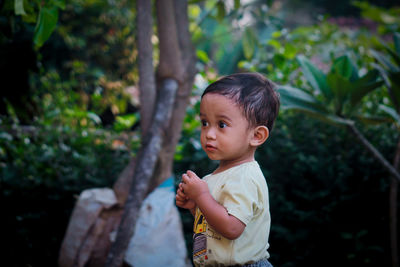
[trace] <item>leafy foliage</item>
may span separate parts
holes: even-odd
[[[359,71],[348,56],[342,56],[335,59],[329,72],[325,74],[313,65],[309,60],[302,56],[299,56],[299,60],[306,78],[309,82],[311,86],[311,92],[285,86],[278,88],[282,98],[282,108],[287,109],[296,109],[307,113],[327,122],[339,125],[346,124],[352,124],[351,118],[352,118],[363,97],[383,84],[378,78],[379,73],[373,70],[361,77],[358,76]]]
[[[2,118],[0,133],[0,184],[2,189],[1,198],[2,203],[7,203],[3,215],[3,226],[6,230],[3,238],[8,241],[6,246],[1,248],[7,257],[2,262],[9,266],[22,266],[28,263],[34,265],[41,265],[46,261],[55,263],[57,259],[57,252],[72,211],[76,198],[84,189],[96,187],[110,187],[128,162],[131,154],[130,150],[137,147],[137,143],[131,145],[128,137],[122,138],[114,133],[99,129],[85,116],[70,114],[73,119],[59,112],[51,121],[39,119],[33,126],[25,127]]]
[[[2,261],[9,266],[38,266],[55,264],[62,238],[77,195],[86,188],[111,186],[138,146],[141,137],[133,129],[140,118],[137,112],[137,90],[128,86],[137,82],[134,15],[134,1],[110,1],[90,0],[56,1],[34,1],[8,0],[0,11],[0,65],[3,84],[14,84],[1,92],[17,92],[23,97],[20,105],[9,96],[2,98],[0,122],[0,172],[1,202],[5,204],[5,235],[2,250],[7,257]],[[350,123],[349,119],[380,123],[367,125],[362,132],[388,158],[392,158],[399,128],[392,122],[399,119],[387,90],[373,90],[381,84],[374,67],[380,71],[380,75],[395,84],[388,67],[398,65],[392,55],[398,52],[399,42],[390,43],[387,36],[398,25],[389,23],[398,14],[396,9],[375,9],[370,4],[358,3],[364,17],[371,18],[377,14],[378,33],[373,28],[344,28],[332,18],[319,16],[315,24],[290,28],[285,23],[285,14],[274,1],[189,1],[191,28],[197,51],[199,72],[175,157],[174,173],[178,184],[181,173],[189,169],[202,176],[215,169],[217,162],[210,162],[199,143],[199,97],[206,85],[221,75],[238,71],[260,71],[277,83],[292,85],[281,91],[286,105],[290,104],[337,124]],[[270,138],[256,153],[269,185],[272,222],[270,241],[271,262],[277,266],[389,266],[387,195],[388,188],[387,173],[344,130],[283,108]],[[186,211],[181,210],[189,254],[192,246],[192,216]],[[36,44],[43,44],[38,50],[34,48]],[[379,40],[384,38],[386,47]]]

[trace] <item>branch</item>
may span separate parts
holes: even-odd
[[[141,106],[140,104],[141,124],[142,136],[145,136],[150,125],[155,103],[156,95],[156,87],[153,60],[153,47],[151,42],[151,38],[153,34],[153,30],[152,29],[153,25],[151,1],[145,0],[137,0],[137,37],[138,59],[139,78],[140,100]]]
[[[159,42],[159,49],[160,53],[157,77],[162,79],[165,78],[172,78],[176,80],[181,83],[182,76],[184,69],[181,60],[181,53],[179,45],[175,17],[174,6],[174,2],[171,0],[157,0],[156,3],[157,23]]]
[[[398,171],[389,163],[375,147],[363,136],[353,124],[347,126],[351,133],[355,135],[355,136],[364,146],[378,161],[391,175],[400,181],[400,175]]]
[[[131,186],[129,196],[125,205],[124,211],[115,242],[112,245],[106,263],[106,267],[118,267],[122,266],[126,250],[133,235],[140,208],[143,201],[150,186],[150,182],[154,171],[158,155],[160,151],[165,129],[168,125],[170,119],[176,92],[178,85],[175,80],[167,79],[163,81],[156,107],[155,115],[147,136],[145,136],[140,150],[139,151],[133,178],[133,182]]]
[[[165,64],[169,64],[169,69],[177,68],[178,70],[175,74],[179,83],[179,88],[175,100],[172,116],[168,129],[165,133],[165,137],[159,159],[158,167],[154,176],[154,180],[153,185],[156,186],[162,182],[166,178],[171,176],[174,156],[176,145],[180,139],[183,119],[186,113],[186,109],[189,99],[190,93],[193,87],[194,78],[197,70],[195,66],[196,60],[195,50],[191,41],[191,36],[189,30],[189,23],[187,5],[188,1],[174,0],[170,12],[176,12],[172,14],[165,14],[158,16],[160,27],[166,23],[166,17],[172,17],[174,25],[170,25],[163,31],[180,32],[173,41],[170,35],[169,42],[173,42],[180,50],[176,51],[169,46],[163,45],[160,38],[160,52],[170,56],[170,62],[165,61]],[[161,57],[158,75],[162,76],[166,75],[161,68]],[[158,6],[159,11],[163,10],[161,6]],[[178,69],[184,69],[180,73]],[[158,2],[165,2],[163,0]]]
[[[178,38],[179,46],[181,51],[181,55],[185,78],[184,76],[185,82],[189,81],[189,84],[192,84],[197,71],[195,64],[197,60],[196,56],[195,49],[191,40],[192,37],[189,31],[188,5],[187,1],[175,0],[174,3],[174,10],[175,14],[176,28],[179,33]],[[191,87],[189,89],[182,87],[178,91],[184,91],[184,94],[190,95]]]

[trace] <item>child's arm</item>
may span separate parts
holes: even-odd
[[[233,240],[237,238],[241,235],[244,230],[246,226],[243,222],[228,213],[226,209],[215,200],[210,193],[208,187],[207,183],[199,178],[195,173],[189,171],[182,176],[182,188],[185,195],[195,202],[205,217],[208,223],[223,236],[228,239]]]

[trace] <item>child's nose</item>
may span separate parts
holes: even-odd
[[[216,137],[216,132],[214,128],[212,127],[211,127],[207,130],[206,135],[206,137],[209,139],[215,139]]]

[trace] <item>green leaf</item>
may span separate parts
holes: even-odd
[[[353,124],[354,122],[350,120],[342,118],[328,112],[322,103],[321,103],[316,99],[302,90],[295,88],[287,86],[281,86],[277,89],[281,97],[281,106],[283,110],[291,109],[299,111],[309,115],[324,122],[332,124],[336,126],[340,126]]]
[[[357,70],[351,60],[349,56],[345,55],[335,59],[335,60],[333,64],[333,72],[335,72],[343,77],[347,80],[354,80],[358,78]]]
[[[306,78],[311,85],[313,89],[317,91],[322,93],[327,99],[331,99],[332,93],[327,83],[326,76],[323,72],[316,68],[307,58],[302,55],[301,55],[297,57],[297,58],[302,68],[304,74]]]
[[[283,106],[292,105],[304,106],[304,108],[307,108],[312,109],[317,112],[327,112],[323,104],[314,97],[311,95],[300,89],[288,86],[281,86],[277,89],[280,95],[282,103]]]
[[[395,50],[391,49],[388,45],[382,42],[382,44],[387,52],[388,52],[394,61],[399,67],[400,65],[400,52],[395,51]],[[396,42],[395,38],[395,35],[394,38],[394,42]],[[397,48],[395,47],[395,48],[397,51]],[[395,44],[396,47],[396,43]]]
[[[242,41],[243,47],[243,51],[246,59],[251,59],[254,53],[256,44],[256,36],[254,32],[251,28],[246,28],[244,34]]]
[[[387,69],[392,72],[399,71],[399,68],[392,64],[388,58],[384,55],[381,53],[374,50],[371,50],[371,52],[374,58],[382,65]]]
[[[26,15],[26,13],[24,9],[23,0],[15,0],[14,3],[15,15]]]
[[[101,124],[101,120],[99,116],[96,113],[92,112],[87,112],[87,117],[92,120],[95,124],[99,125]]]
[[[129,130],[138,120],[138,116],[135,114],[125,114],[127,115],[116,116],[116,120],[114,123],[114,128],[116,131],[120,131]]]
[[[48,39],[54,30],[56,26],[58,19],[58,8],[55,6],[49,7],[43,6],[40,11],[38,20],[35,29],[34,38],[34,42],[37,47],[41,47]]]
[[[290,60],[295,58],[297,54],[297,49],[294,45],[290,43],[286,43],[285,45],[284,54],[285,58],[290,59]]]
[[[279,50],[282,46],[280,42],[279,41],[274,39],[269,39],[271,40],[268,40],[267,44],[273,46],[278,52]]]
[[[202,50],[196,50],[196,52],[197,58],[205,63],[208,63],[210,60],[206,52]]]
[[[379,75],[379,71],[377,70],[372,70],[352,84],[352,88],[350,92],[350,102],[352,107],[354,107],[359,104],[362,98],[374,90],[379,87],[385,83],[381,80],[378,80]]]
[[[384,105],[379,105],[379,109],[384,112],[388,115],[399,125],[400,125],[400,117],[399,115],[394,108]]]
[[[351,82],[344,77],[337,73],[328,73],[327,76],[327,82],[331,89],[331,90],[334,94],[341,102],[345,100],[346,96],[350,93],[351,86]]]

